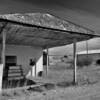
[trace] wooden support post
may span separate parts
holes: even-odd
[[[73,60],[74,58],[73,63],[74,68],[73,73],[73,83],[76,84],[77,82],[77,60],[76,47],[76,41],[77,43],[76,39],[74,39],[73,44]]]
[[[86,40],[86,46],[87,58],[88,60],[88,40]]]
[[[49,51],[47,47],[47,61],[46,72],[46,77],[48,75],[48,71],[49,63]]]
[[[36,62],[34,68],[35,66],[35,78],[37,75],[37,69]]]
[[[33,74],[33,66],[31,66],[31,77]]]
[[[3,79],[2,81],[3,77],[3,70],[5,66],[5,51],[6,39],[6,31],[4,29],[2,32],[2,48],[1,55],[1,59],[0,72],[0,91],[2,91],[2,87]]]
[[[6,41],[6,32],[2,32],[2,39],[3,37],[2,44],[2,63],[5,68],[5,53]]]

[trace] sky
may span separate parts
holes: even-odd
[[[71,21],[75,23],[91,29],[97,32],[100,32],[100,10],[99,12],[100,6],[100,0],[0,0],[0,11],[1,15],[3,12],[3,14],[10,13],[26,13],[30,12],[31,13],[38,12],[49,13],[62,19]]]
[[[58,17],[67,21],[68,20],[72,22],[80,25],[90,29],[98,33],[100,33],[100,4],[100,0],[0,0],[0,14],[17,13],[32,13],[36,12],[49,13],[53,15]],[[100,39],[98,38],[89,41],[89,48],[92,49],[100,49]],[[61,52],[65,50],[68,52],[72,50],[72,45],[70,46],[66,46],[62,48],[62,47],[58,49],[52,49],[51,51],[55,53],[60,51]],[[85,47],[85,42],[80,42],[82,43],[78,43],[78,52],[79,50],[83,50],[87,47]]]

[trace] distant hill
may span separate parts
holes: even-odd
[[[59,47],[57,47],[49,49],[49,54],[52,55],[69,55],[73,53],[73,44],[69,45],[67,45]],[[88,43],[88,48],[89,50],[93,50],[100,49],[100,38],[95,38],[87,41]],[[82,41],[84,42],[78,42],[77,45],[77,52],[86,50],[86,41]]]

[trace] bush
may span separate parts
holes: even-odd
[[[100,65],[100,60],[99,58],[96,62],[96,65]]]
[[[91,65],[93,60],[91,59],[93,58],[87,57],[78,57],[77,62],[78,67],[82,67]]]

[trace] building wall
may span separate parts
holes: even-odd
[[[38,72],[43,71],[43,55],[41,56],[40,57],[37,62],[36,65],[36,73],[35,70],[35,65],[33,66],[32,67],[30,71],[28,72],[27,77],[32,76],[30,75],[35,76],[35,72],[37,77],[38,76]]]
[[[42,55],[42,48],[38,47],[23,46],[19,46],[15,45],[17,46],[13,45],[6,45],[6,54],[7,56],[12,55],[17,56],[17,65],[22,65],[23,69],[26,75],[27,73],[28,75],[29,70],[31,70],[31,66],[29,65],[30,61],[30,59],[32,59],[36,58],[37,62],[37,70],[40,70],[38,71],[43,70],[42,60],[40,60],[40,58]]]

